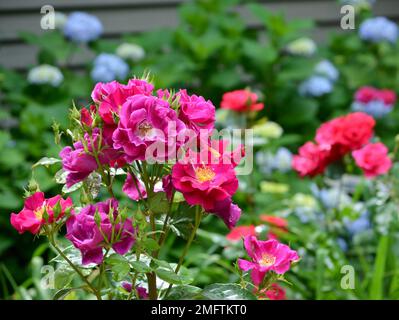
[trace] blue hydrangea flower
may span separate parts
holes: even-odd
[[[371,18],[364,21],[360,26],[359,31],[359,35],[361,39],[372,42],[376,43],[384,41],[388,41],[392,43],[396,43],[398,36],[398,27],[395,23],[384,17],[374,17],[376,18]]]
[[[343,220],[348,231],[352,236],[365,231],[371,228],[371,225],[368,211],[364,211],[359,218],[355,220],[351,220],[347,218]]]
[[[383,117],[390,113],[392,110],[392,106],[388,106],[381,100],[373,100],[367,103],[358,102],[358,101],[353,102],[352,106],[352,110],[355,111],[359,111],[364,112],[378,119]]]
[[[290,171],[292,167],[291,165],[293,156],[292,153],[286,148],[282,147],[277,150],[277,151],[273,159],[273,168],[283,173]]]
[[[344,240],[346,239],[341,238],[337,238],[337,243],[339,247],[340,247],[342,251],[347,252],[348,248],[348,245],[346,241]]]
[[[324,77],[316,75],[309,78],[302,83],[299,88],[299,93],[304,96],[320,97],[321,96],[332,92],[333,88],[333,85],[331,81],[325,77]]]
[[[39,85],[47,84],[57,88],[62,82],[64,78],[60,70],[56,67],[47,64],[43,64],[35,67],[30,70],[27,76],[28,83]]]
[[[94,61],[93,68],[91,74],[92,79],[96,82],[109,82],[115,80],[122,80],[126,78],[129,71],[129,67],[127,63],[122,59],[116,55],[107,53],[103,53],[98,55]]]
[[[83,12],[74,12],[69,15],[67,20],[64,26],[64,35],[69,39],[75,42],[80,43],[86,43],[95,40],[100,37],[103,31],[103,26],[100,20],[96,16]]]
[[[312,184],[311,189],[312,192],[315,197],[319,199],[323,206],[328,209],[332,209],[337,207],[337,203],[341,207],[347,205],[351,203],[351,198],[342,189],[341,191],[337,188],[324,189],[319,189],[316,184]]]
[[[317,64],[315,68],[315,73],[318,75],[323,76],[332,81],[333,82],[334,82],[338,79],[339,75],[339,73],[335,66],[329,61],[327,60],[323,60]]]

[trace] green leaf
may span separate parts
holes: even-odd
[[[201,295],[204,299],[215,300],[256,300],[255,296],[247,290],[243,289],[240,285],[236,284],[226,284],[216,283],[205,287]]]
[[[194,281],[194,278],[191,272],[186,268],[182,266],[181,266],[179,271],[177,275],[174,271],[177,265],[173,264],[170,264],[170,268],[159,267],[156,271],[157,276],[161,279],[169,283],[173,284],[177,284],[181,285],[185,284],[189,284]]]
[[[69,266],[65,265],[62,265],[55,271],[54,276],[54,285],[56,289],[62,289],[69,285],[71,282],[75,274],[74,272]]]
[[[379,300],[383,298],[383,282],[384,278],[385,266],[387,258],[387,254],[389,246],[389,235],[382,235],[379,241],[375,262],[374,267],[374,271],[372,277],[370,289],[370,299]]]
[[[143,244],[146,249],[148,249],[148,251],[154,251],[159,249],[159,246],[157,241],[151,238],[147,238],[146,240],[145,238],[144,244]]]
[[[155,192],[152,197],[148,199],[149,207],[150,211],[154,213],[155,214],[160,214],[165,213],[168,211],[169,205],[168,201],[164,192]]]
[[[134,261],[129,263],[131,264],[131,265],[136,271],[145,273],[153,271],[153,269],[145,263],[141,261]]]
[[[106,263],[111,266],[111,269],[114,274],[114,276],[117,281],[121,281],[122,280],[129,274],[130,270],[130,265],[126,258],[120,255],[116,254],[112,254],[106,259]]]
[[[82,187],[83,183],[84,182],[79,182],[73,185],[69,188],[65,185],[63,186],[62,191],[64,194],[71,193],[77,190]]]
[[[56,163],[62,162],[60,161],[62,160],[55,158],[44,157],[42,158],[31,167],[34,168],[38,166],[43,166],[47,167]]]
[[[68,288],[66,289],[62,289],[56,292],[53,298],[53,300],[62,300],[72,291],[74,290],[72,288]]]
[[[188,285],[179,285],[172,287],[167,297],[167,299],[172,300],[182,300],[195,299],[196,296],[201,293],[202,289],[194,286]]]

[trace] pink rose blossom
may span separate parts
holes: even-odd
[[[392,166],[392,162],[388,155],[388,148],[384,144],[380,143],[371,143],[358,150],[352,152],[352,156],[354,157],[356,163],[363,171],[366,177],[370,178],[387,173]]]
[[[61,210],[58,214],[56,220],[62,219],[67,209],[72,209],[73,204],[71,198],[63,199],[60,195],[47,199],[45,199],[43,192],[36,192],[25,200],[24,207],[18,214],[12,213],[10,220],[13,227],[21,234],[27,231],[31,232],[33,234],[38,234],[43,224],[54,222],[54,207],[59,203]],[[43,216],[46,211],[48,217],[46,221]]]
[[[209,130],[210,131],[214,129],[215,119],[215,108],[211,101],[205,100],[202,96],[192,95],[188,95],[186,90],[180,90],[176,95],[180,106],[179,113],[179,119],[183,121],[188,128],[193,130],[197,133],[199,133],[201,129]]]
[[[111,199],[105,202],[100,202],[93,205],[89,205],[83,208],[80,213],[71,215],[66,224],[67,230],[66,238],[71,241],[74,246],[81,251],[82,257],[82,264],[85,265],[91,263],[101,264],[103,260],[103,248],[111,245],[115,252],[121,255],[126,254],[131,248],[135,241],[135,231],[132,225],[132,221],[128,218],[124,221],[118,223],[113,226],[108,215],[113,214],[113,220],[116,221],[118,215],[118,201]],[[96,211],[100,220],[96,223]]]
[[[288,271],[292,262],[299,260],[299,257],[296,251],[292,250],[286,245],[280,243],[276,240],[273,239],[265,241],[260,241],[254,236],[247,236],[244,240],[244,245],[247,252],[251,259],[251,261],[240,259],[238,261],[238,267],[244,271],[251,271],[251,277],[254,284],[258,287],[262,282],[267,272],[272,271],[278,274],[283,274]]]
[[[156,142],[156,147],[163,147],[164,150],[157,150],[156,154],[150,154],[150,155],[164,160],[169,159],[169,156],[175,156],[175,154],[171,155],[172,151],[179,146],[179,134],[182,134],[186,128],[183,122],[177,118],[176,112],[170,107],[168,102],[153,96],[148,96],[139,94],[128,99],[123,105],[120,114],[120,121],[113,135],[114,144],[114,148],[119,149],[123,149],[126,154],[129,161],[142,160],[146,159],[146,150]]]

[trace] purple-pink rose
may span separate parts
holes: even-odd
[[[148,96],[139,94],[127,99],[127,100],[122,106],[120,113],[120,120],[118,126],[113,135],[114,145],[115,149],[123,149],[127,157],[127,161],[142,160],[146,160],[146,150],[154,145],[155,149],[148,154],[151,156],[163,160],[168,159],[176,154],[175,148],[179,146],[177,137],[184,132],[186,128],[183,122],[178,119],[176,112],[172,109],[167,101],[158,98],[154,96]]]
[[[178,99],[180,107],[179,112],[179,118],[186,124],[187,128],[194,130],[198,134],[201,129],[208,130],[210,131],[214,129],[215,119],[215,107],[210,100],[205,100],[202,96],[192,95],[188,95],[186,90],[181,90],[175,95]]]
[[[59,155],[62,160],[63,168],[67,173],[66,184],[68,188],[86,178],[94,171],[98,169],[98,165],[95,158],[91,153],[93,152],[93,145],[95,149],[99,149],[98,145],[99,141],[100,129],[95,128],[91,136],[87,133],[83,136],[87,145],[89,153],[85,151],[83,143],[80,141],[74,143],[73,148],[69,146],[63,148]],[[101,146],[101,152],[98,154],[99,162],[103,165],[115,162],[121,155],[119,152],[108,146]]]
[[[89,205],[85,207],[78,213],[72,214],[66,223],[67,231],[66,238],[71,241],[74,246],[81,251],[82,257],[82,264],[85,265],[90,263],[101,264],[103,260],[103,248],[108,247],[112,247],[116,253],[122,255],[127,253],[131,248],[135,241],[135,231],[132,224],[132,220],[127,217],[124,221],[118,220],[118,201],[114,199],[110,199],[105,202],[100,202],[94,205]],[[114,223],[111,223],[110,217],[113,218]]]

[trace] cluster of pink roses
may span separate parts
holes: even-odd
[[[42,225],[53,221],[53,208],[58,201],[62,206],[56,218],[60,219],[68,206],[69,212],[66,222],[67,232],[66,237],[81,251],[83,264],[92,263],[100,264],[103,259],[103,250],[112,248],[117,253],[124,254],[130,250],[135,240],[135,232],[131,219],[121,217],[118,213],[118,203],[113,197],[111,181],[111,169],[126,169],[126,178],[122,191],[130,198],[137,201],[146,198],[148,193],[165,192],[167,199],[171,202],[172,195],[176,190],[182,193],[188,204],[201,206],[205,212],[212,213],[220,217],[230,229],[235,225],[241,214],[240,208],[232,202],[232,197],[238,187],[238,180],[234,170],[243,155],[243,150],[239,148],[235,151],[227,151],[228,144],[225,140],[215,141],[210,138],[215,124],[215,107],[210,101],[195,95],[189,95],[186,90],[181,90],[174,94],[166,90],[154,91],[154,86],[145,80],[133,79],[126,84],[122,84],[115,81],[107,83],[97,83],[91,95],[93,102],[89,109],[83,108],[80,113],[80,134],[72,146],[64,147],[60,154],[68,188],[84,180],[96,171],[102,174],[103,181],[110,189],[111,199],[95,204],[89,204],[77,213],[72,209],[72,200],[64,200],[59,196],[46,200],[43,193],[37,193],[27,199],[23,210],[18,214],[11,214],[11,223],[20,232],[29,231],[35,234],[39,233]],[[137,161],[147,161],[149,149],[157,161],[176,160],[179,147],[183,155],[173,166],[170,174],[156,178],[162,180],[162,187],[150,191],[137,173],[133,173],[130,166]],[[43,212],[47,212],[48,217],[43,218]],[[193,144],[200,142],[200,148]]]
[[[369,178],[388,172],[392,165],[392,161],[388,156],[388,149],[381,143],[369,143],[374,133],[375,120],[370,116],[361,112],[350,113],[350,114],[333,119],[321,125],[317,130],[315,139],[317,143],[308,142],[299,148],[299,154],[294,156],[292,164],[293,168],[302,176],[314,176],[323,173],[328,165],[340,159],[348,153],[352,153],[356,163]]]

